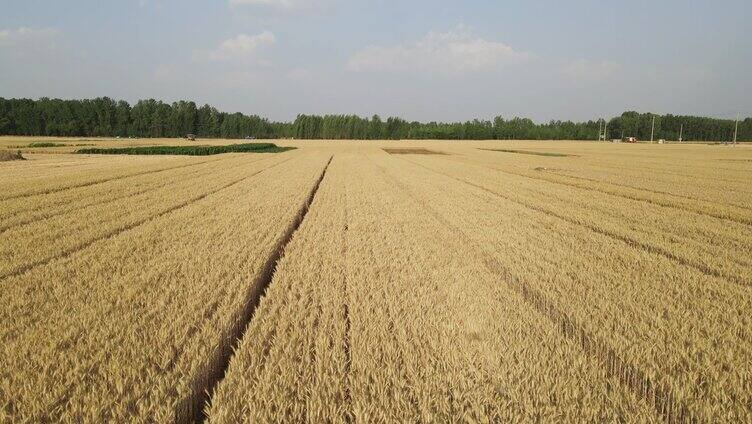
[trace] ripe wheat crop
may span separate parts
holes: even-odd
[[[484,422],[503,422],[513,420],[578,420],[609,421],[625,415],[644,422],[657,420],[655,413],[626,390],[609,391],[615,383],[556,331],[555,326],[502,283],[438,217],[426,216],[424,208],[365,156],[336,156],[309,215],[291,244],[214,398],[208,414],[210,422],[375,422],[444,422],[456,419]]]
[[[212,373],[214,357],[230,343],[227,332],[244,306],[248,285],[295,216],[298,207],[325,164],[326,156],[315,155],[306,157],[276,157],[276,167],[270,163],[258,174],[255,161],[223,173],[221,168],[215,169],[223,181],[206,180],[185,184],[199,190],[191,202],[162,213],[170,198],[153,192],[151,211],[161,213],[149,220],[23,272],[0,281],[3,286],[0,314],[2,322],[0,360],[5,365],[0,372],[0,417],[16,422],[62,421],[83,422],[121,421],[170,422],[192,406],[192,399],[202,395],[204,375]],[[74,231],[62,237],[73,239],[89,236]]]
[[[269,155],[223,154],[210,157],[78,155],[61,152],[24,152],[27,161],[0,162],[0,422],[203,422],[219,423],[294,422],[597,422],[732,423],[752,421],[752,193],[752,148],[696,145],[625,145],[567,142],[412,142],[275,141],[278,145],[297,149]],[[95,140],[95,147],[165,145],[157,140]],[[489,150],[547,154],[511,154]]]
[[[741,259],[747,249],[724,253],[731,258],[741,258],[725,268],[738,270],[739,281],[705,272],[685,262],[681,257],[703,261],[711,249],[724,249],[724,239],[749,236],[735,232],[735,222],[727,223],[725,236],[706,240],[708,250],[698,252],[678,243],[674,248],[675,257],[668,257],[650,248],[651,240],[636,244],[617,236],[607,212],[593,213],[593,196],[583,196],[581,203],[571,192],[569,202],[558,204],[550,186],[539,182],[518,187],[513,177],[433,158],[411,158],[422,166],[403,181],[439,213],[452,218],[450,222],[502,266],[502,275],[543,296],[545,307],[552,306],[580,325],[583,331],[603,347],[602,352],[611,351],[654,386],[663,385],[662,392],[675,398],[675,414],[681,410],[701,421],[748,420],[750,416],[749,401],[752,351],[749,313],[752,303],[747,281],[751,267]],[[619,233],[639,237],[638,229],[653,223],[654,229],[661,215],[657,214],[649,221],[620,228]],[[705,217],[705,224],[720,232],[722,227],[714,224],[715,218]],[[401,164],[391,163],[393,173],[400,175]],[[694,217],[690,215],[684,219],[690,223]]]

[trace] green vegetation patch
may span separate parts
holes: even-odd
[[[292,147],[280,147],[272,143],[246,143],[244,144],[234,144],[222,146],[148,146],[117,148],[98,148],[78,149],[74,153],[83,154],[114,154],[137,155],[183,155],[198,156],[213,155],[227,153],[275,153],[282,152],[293,149]]]
[[[56,147],[63,147],[67,146],[66,144],[47,142],[35,142],[29,144],[28,147],[33,148]]]
[[[542,152],[525,150],[505,149],[479,149],[481,150],[502,152],[509,153],[521,154],[542,156],[557,157],[572,157],[577,155],[572,155],[560,153],[550,152]]]

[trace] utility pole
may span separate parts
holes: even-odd
[[[738,126],[739,115],[737,112],[737,116],[736,118],[734,134],[733,141],[734,146],[736,146],[737,142]]]
[[[680,128],[680,132],[678,141],[681,142],[683,141],[682,134],[683,136],[683,124],[681,124]]]
[[[655,115],[653,115],[652,118],[651,134],[651,138],[650,140],[652,144],[654,137],[654,129],[655,119]]]
[[[607,122],[605,118],[601,118],[599,121],[599,140],[607,141],[607,132],[606,134],[607,128]]]

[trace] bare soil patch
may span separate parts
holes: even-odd
[[[25,159],[21,154],[19,151],[0,150],[0,162],[18,160],[25,160]]]
[[[576,155],[565,154],[561,153],[551,152],[537,151],[527,150],[505,149],[480,149],[478,150],[494,151],[499,152],[520,154],[541,156],[558,157],[571,157]]]
[[[384,151],[390,154],[412,154],[433,155],[446,155],[446,153],[420,148],[383,148]]]

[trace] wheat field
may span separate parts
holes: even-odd
[[[272,141],[296,149],[278,153],[226,154],[206,157],[75,155],[76,146],[187,144],[173,140],[40,139],[0,137],[0,149],[20,150],[26,160],[0,162],[0,422],[208,422],[212,423],[317,422],[657,422],[751,422],[752,414],[752,146],[520,141]],[[62,146],[28,148],[39,140]],[[227,144],[218,139],[201,144]]]

